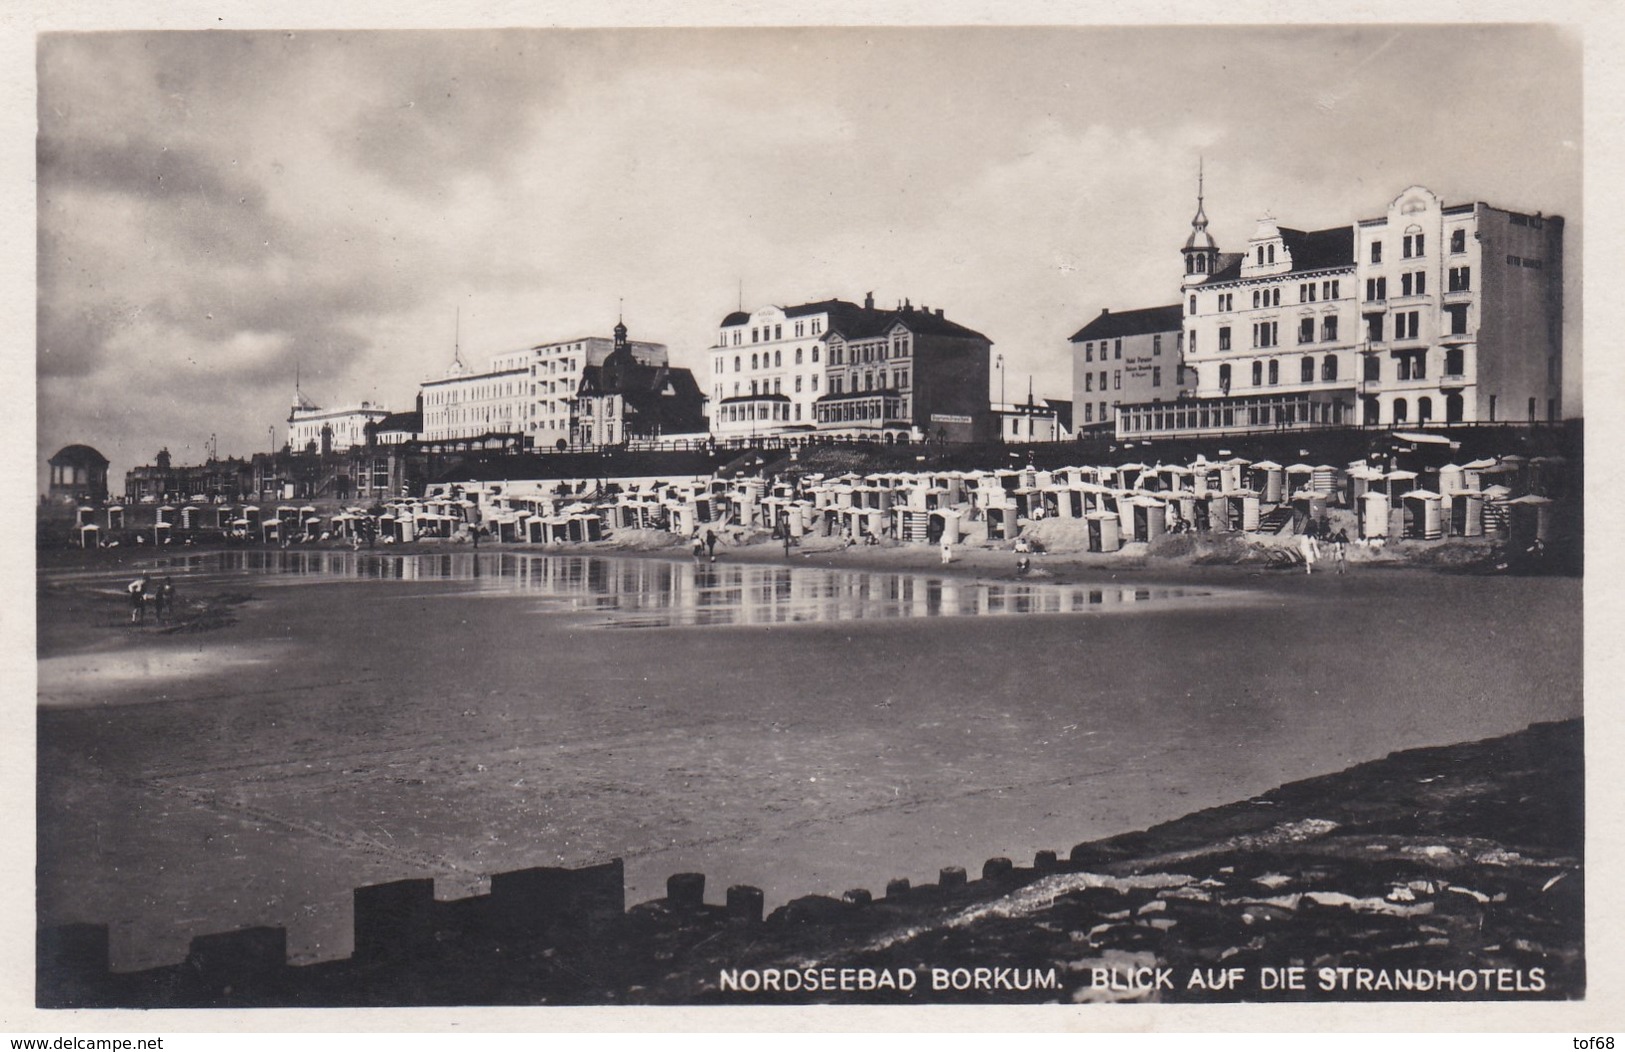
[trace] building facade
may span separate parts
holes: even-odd
[[[1179,304],[1114,312],[1106,309],[1071,337],[1074,414],[1079,427],[1113,422],[1117,406],[1126,403],[1174,401],[1180,395],[1180,353],[1182,313]]]
[[[862,306],[838,299],[728,314],[711,355],[711,433],[719,440],[814,433],[839,438],[917,441],[938,437],[952,442],[991,438],[995,426],[986,390],[992,343],[984,335],[946,319],[943,312],[905,301],[892,310],[876,309],[870,293]]]
[[[1362,422],[1386,425],[1420,425],[1444,423],[1557,421],[1562,418],[1562,292],[1564,219],[1497,209],[1480,202],[1447,206],[1427,188],[1413,185],[1393,200],[1383,215],[1357,225],[1362,358],[1360,392]]]
[[[323,409],[297,393],[287,422],[289,426],[288,444],[294,451],[327,452],[341,452],[366,443],[368,426],[389,415],[389,410],[364,401],[354,406],[329,409]]]
[[[702,436],[706,433],[705,401],[690,370],[648,363],[627,338],[627,328],[620,321],[615,328],[613,349],[600,365],[586,365],[570,410],[578,443],[587,447],[621,445],[634,441],[649,441],[671,436]]]
[[[1481,203],[1447,206],[1425,187],[1412,186],[1396,197],[1381,216],[1315,232],[1282,227],[1272,218],[1261,220],[1243,252],[1223,253],[1208,233],[1202,196],[1183,250],[1180,398],[1125,400],[1117,414],[1117,433],[1126,438],[1323,426],[1411,426],[1561,419],[1562,370],[1562,219],[1499,210]]]

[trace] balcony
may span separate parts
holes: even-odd
[[[1458,389],[1467,386],[1467,378],[1464,373],[1450,373],[1448,372],[1441,375],[1438,380],[1438,384],[1440,388],[1451,388]]]

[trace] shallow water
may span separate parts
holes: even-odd
[[[1180,602],[1242,598],[1241,590],[1195,586],[1085,585],[1048,583],[1039,578],[1010,581],[980,581],[954,576],[721,562],[552,554],[476,553],[395,555],[357,552],[247,549],[189,555],[160,560],[153,576],[174,575],[183,586],[213,585],[223,578],[248,577],[272,582],[353,580],[460,583],[484,596],[524,595],[541,601],[540,610],[588,612],[597,615],[593,623],[619,628],[772,624],[902,618],[1107,612]]]
[[[940,866],[1034,853],[1144,826],[1408,747],[1481,738],[1580,713],[1579,582],[1472,578],[1297,578],[1258,589],[1059,584],[665,559],[499,553],[428,555],[248,551],[177,556],[167,566],[183,596],[252,595],[220,631],[132,640],[117,623],[96,630],[124,648],[77,653],[52,641],[67,631],[42,604],[40,686],[75,698],[39,708],[39,910],[42,923],[108,922],[118,968],[178,961],[190,936],[255,924],[284,925],[300,961],[348,953],[350,889],[359,884],[434,875],[441,898],[478,892],[492,872],[626,858],[629,903],[659,897],[671,872],[705,871],[712,902],[735,882],[763,887],[770,907],[800,894],[932,879]],[[117,573],[42,575],[54,591],[90,592],[121,618]]]

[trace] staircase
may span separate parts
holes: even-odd
[[[1260,533],[1273,533],[1279,535],[1289,532],[1294,520],[1294,513],[1291,507],[1283,505],[1276,508],[1260,518],[1258,529]]]

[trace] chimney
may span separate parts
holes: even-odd
[[[912,306],[909,299],[905,298],[902,309],[906,312],[912,310]]]
[[[864,304],[865,309],[873,309],[874,305],[874,301],[873,292],[871,291],[866,294]]]
[[[935,310],[935,314],[937,318],[942,318],[944,314],[944,309],[939,307]]]

